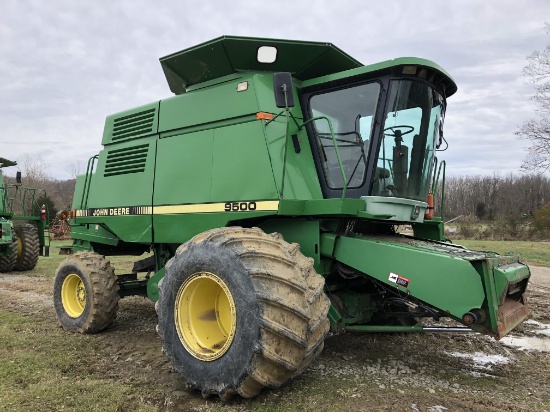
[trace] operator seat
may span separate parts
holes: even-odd
[[[382,192],[387,188],[385,187],[392,184],[391,178],[391,174],[389,170],[385,168],[377,167],[373,176],[372,181],[372,187],[371,194],[376,196],[382,195]]]

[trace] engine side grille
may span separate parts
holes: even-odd
[[[126,174],[143,172],[145,168],[149,145],[147,144],[121,149],[112,150],[108,152],[105,166],[104,177]]]
[[[156,109],[152,108],[140,112],[118,118],[114,120],[111,139],[113,142],[124,139],[131,138],[152,133]]]

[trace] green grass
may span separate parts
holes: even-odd
[[[55,275],[57,267],[68,255],[59,255],[60,246],[71,246],[71,240],[64,240],[62,241],[51,241],[50,250],[50,257],[40,257],[37,265],[34,270],[26,273],[45,274],[52,277]],[[114,269],[116,274],[130,273],[134,262],[148,256],[147,254],[142,256],[110,256],[108,257]]]
[[[0,308],[0,396],[0,411],[48,411],[71,410],[96,411],[112,410],[155,411],[164,399],[164,389],[160,386],[152,386],[146,382],[137,382],[140,378],[121,379],[116,369],[112,374],[105,373],[105,368],[97,368],[99,364],[110,358],[101,335],[83,335],[67,333],[60,328],[49,318],[45,318],[39,315],[23,315]],[[24,274],[30,275],[54,277],[58,266],[68,255],[60,255],[58,246],[71,244],[70,240],[52,241],[49,257],[40,257],[36,267]],[[141,257],[109,257],[116,273],[128,273],[131,269],[133,262]]]
[[[510,252],[519,255],[522,262],[530,264],[550,266],[550,242],[516,241],[496,241],[474,240],[461,240],[454,242],[473,250],[491,251],[503,254]]]
[[[97,359],[104,356],[103,344],[95,337],[69,334],[56,327],[52,328],[52,322],[35,317],[26,316],[0,309],[0,377],[0,410],[15,411],[33,411],[84,410],[89,411],[120,410],[157,410],[153,405],[139,400],[144,393],[144,389],[127,382],[121,382],[116,377],[94,370]]]

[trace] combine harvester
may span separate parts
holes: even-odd
[[[54,301],[58,319],[65,329],[82,333],[97,333],[114,322],[120,297],[141,294],[156,302],[158,330],[166,354],[188,385],[208,395],[254,397],[265,387],[276,388],[303,371],[321,353],[327,332],[421,331],[420,318],[451,318],[478,332],[501,338],[529,316],[523,298],[531,272],[515,257],[472,251],[445,241],[442,216],[433,217],[434,194],[443,212],[445,164],[436,160],[436,152],[443,142],[443,124],[447,101],[458,89],[449,74],[435,63],[420,58],[402,58],[365,66],[330,43],[277,40],[225,36],[160,59],[167,81],[175,96],[107,117],[102,142],[104,149],[89,161],[86,174],[77,178],[72,215],[73,254],[60,265],[55,278]],[[135,262],[133,273],[116,275],[105,256],[142,254],[151,250],[153,255]],[[395,228],[412,225],[414,236],[400,235]]]
[[[21,173],[17,171],[16,184],[4,184],[2,168],[16,166],[16,162],[0,157],[0,272],[23,271],[34,269],[41,255],[49,256],[49,239],[48,226],[46,220],[46,205],[39,206],[37,202],[41,196],[45,199],[45,190],[25,187],[21,185]],[[13,221],[26,222],[14,225]]]

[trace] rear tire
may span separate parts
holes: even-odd
[[[109,261],[99,254],[88,252],[79,252],[65,259],[58,268],[54,282],[54,305],[58,319],[62,327],[67,330],[87,334],[97,333],[108,327],[115,319],[118,308],[119,295],[118,293],[119,287],[116,281],[116,277]]]
[[[166,273],[159,286],[159,300],[156,305],[159,319],[158,331],[163,343],[163,349],[172,362],[173,367],[185,380],[188,386],[200,390],[205,397],[216,393],[224,401],[236,394],[249,398],[256,396],[264,387],[277,388],[305,369],[321,352],[329,326],[327,315],[330,303],[323,291],[324,279],[314,271],[312,259],[304,257],[299,251],[299,245],[286,243],[279,234],[266,234],[258,228],[249,229],[230,227],[211,230],[198,235],[178,248],[176,255],[166,264]]]
[[[16,260],[14,270],[21,271],[32,270],[36,265],[39,258],[40,244],[38,234],[36,227],[30,224],[23,225],[15,226],[15,231],[17,238],[17,247]]]
[[[9,255],[0,256],[0,272],[9,272],[13,270],[16,262],[17,252],[17,248],[18,244],[17,241],[16,241],[11,244],[12,251]]]

